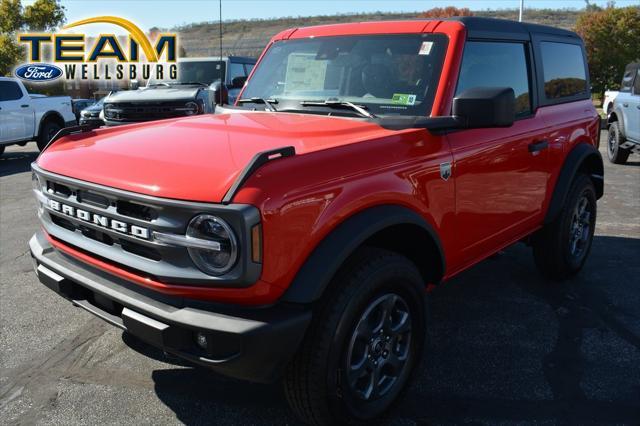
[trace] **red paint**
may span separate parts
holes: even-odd
[[[160,197],[218,203],[247,162],[259,151],[291,145],[298,155],[266,164],[248,180],[233,202],[257,205],[262,214],[264,255],[262,280],[247,289],[205,289],[153,281],[97,260],[52,239],[54,246],[90,264],[157,291],[192,298],[253,305],[276,302],[311,252],[338,224],[358,212],[375,205],[390,204],[403,205],[421,214],[440,236],[446,262],[446,279],[540,228],[563,161],[576,143],[596,144],[599,119],[590,101],[582,101],[538,109],[534,116],[519,120],[511,128],[462,130],[439,136],[417,128],[394,132],[362,121],[327,116],[260,112],[187,118],[100,130],[89,136],[67,136],[56,143],[37,160],[42,169],[108,186]],[[464,27],[459,22],[413,21],[336,25],[286,30],[273,38],[270,45],[284,39],[353,34],[443,32],[450,39],[431,115],[449,115],[466,35]],[[534,155],[528,152],[528,143],[548,139],[550,148]],[[440,163],[451,162],[453,175],[447,182],[440,178]]]

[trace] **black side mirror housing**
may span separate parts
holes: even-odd
[[[462,127],[467,128],[477,128],[508,127],[512,125],[515,119],[515,95],[513,89],[509,87],[476,87],[464,91],[453,99],[452,115],[461,121]]]
[[[237,76],[232,79],[230,88],[234,89],[238,89],[242,88],[247,80],[247,76]]]
[[[216,82],[210,87],[213,92],[214,100],[215,100],[215,104],[222,105],[228,104],[228,90],[225,84],[220,82]]]

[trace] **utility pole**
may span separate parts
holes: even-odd
[[[519,17],[519,22],[522,22],[523,16],[524,0],[520,0]]]
[[[222,27],[222,0],[219,0],[219,42],[220,56],[220,60],[222,63],[223,49],[223,45],[222,38],[223,34]]]

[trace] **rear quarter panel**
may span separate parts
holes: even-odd
[[[548,209],[551,197],[561,170],[567,156],[577,144],[586,143],[598,147],[600,128],[600,118],[590,99],[548,106],[539,108],[539,116],[546,124],[550,151],[549,156],[549,168],[550,172],[545,206],[544,211]]]

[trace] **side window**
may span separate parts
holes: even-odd
[[[23,95],[21,90],[19,86],[16,82],[10,81],[0,81],[0,101],[9,101],[21,99]]]
[[[247,76],[249,76],[255,65],[253,64],[246,64],[245,62],[244,67],[245,65],[245,71]]]
[[[634,94],[636,95],[640,95],[640,70],[639,68],[636,72],[634,87]]]
[[[633,69],[626,69],[623,75],[622,81],[620,89],[620,92],[631,92],[631,88],[633,84],[634,79],[634,75],[635,73]]]
[[[456,95],[468,89],[476,87],[513,87],[516,99],[516,116],[525,116],[531,113],[531,103],[528,67],[525,50],[525,45],[521,43],[501,42],[476,42],[472,41],[466,43],[457,87]]]
[[[235,63],[231,62],[230,64],[229,62],[229,79],[230,83],[235,77],[241,76],[245,76],[245,73],[244,68],[242,63]]]
[[[582,50],[580,45],[555,42],[541,42],[540,46],[542,59],[545,97],[550,100],[560,99],[582,94],[588,94],[586,72]]]

